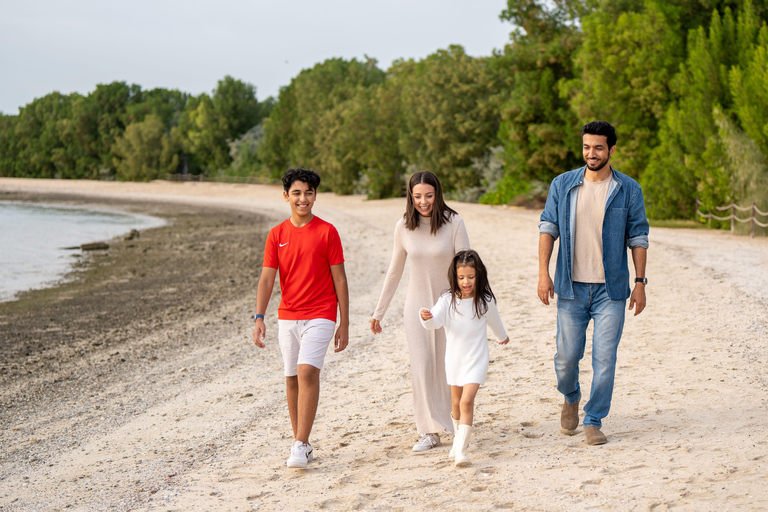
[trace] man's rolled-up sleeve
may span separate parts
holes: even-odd
[[[547,197],[545,208],[540,217],[539,230],[540,234],[548,234],[557,239],[560,233],[558,218],[558,206],[559,198],[555,180],[554,179],[550,186],[549,193]]]
[[[649,233],[649,224],[646,215],[642,190],[638,187],[637,191],[630,202],[630,207],[628,212],[627,227],[627,246],[631,249],[636,247],[649,248],[649,243],[648,235]]]

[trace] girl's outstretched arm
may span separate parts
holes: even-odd
[[[421,308],[419,312],[419,318],[421,323],[426,329],[433,330],[441,328],[446,325],[447,307],[446,295],[440,297],[435,305],[431,309]]]
[[[420,321],[423,327],[429,330],[435,330],[444,326],[441,320],[437,315],[433,314],[431,310],[424,308],[422,308],[419,312]],[[433,309],[434,309],[438,306],[436,305]]]
[[[509,338],[503,324],[503,322],[500,316],[496,302],[492,299],[488,304],[488,310],[486,314],[487,324],[497,341],[503,345],[509,343]]]

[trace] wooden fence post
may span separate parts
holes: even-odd
[[[735,232],[735,202],[732,202],[730,206],[731,210],[731,219],[730,217],[731,225],[731,233],[734,234]]]
[[[755,228],[756,207],[756,203],[757,202],[753,201],[751,212],[750,223],[751,228],[750,229],[750,234],[751,238],[754,238]]]

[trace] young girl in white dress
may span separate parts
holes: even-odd
[[[455,465],[460,468],[471,464],[466,452],[472,430],[474,405],[474,400],[480,386],[485,383],[489,362],[489,352],[487,340],[487,327],[489,327],[500,345],[508,344],[509,340],[498,311],[494,295],[488,281],[486,268],[475,250],[464,250],[456,254],[448,271],[450,289],[442,294],[432,309],[420,309],[420,319],[423,326],[428,329],[444,328],[446,335],[445,365],[447,381],[451,388],[452,408],[452,417],[455,433],[453,447],[448,456],[455,457]]]

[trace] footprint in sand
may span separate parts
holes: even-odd
[[[505,459],[513,457],[516,455],[516,452],[506,451],[502,452],[501,451],[497,452],[488,453],[490,458],[495,460],[500,458]]]
[[[347,476],[340,478],[338,481],[338,485],[342,486],[353,482],[353,480],[354,480],[352,476]]]
[[[405,456],[403,454],[404,450],[402,447],[394,446],[390,446],[385,448],[385,454],[388,458],[393,459],[401,459]]]
[[[262,491],[261,493],[254,495],[250,495],[246,497],[246,501],[251,501],[259,499],[266,498],[273,495],[273,493],[271,492]]]
[[[593,479],[582,482],[580,486],[580,490],[584,490],[586,486],[591,485],[599,485],[602,483],[602,479]]]
[[[334,510],[339,508],[345,501],[338,499],[332,499],[330,500],[326,500],[318,504],[318,508],[323,510],[330,509]]]

